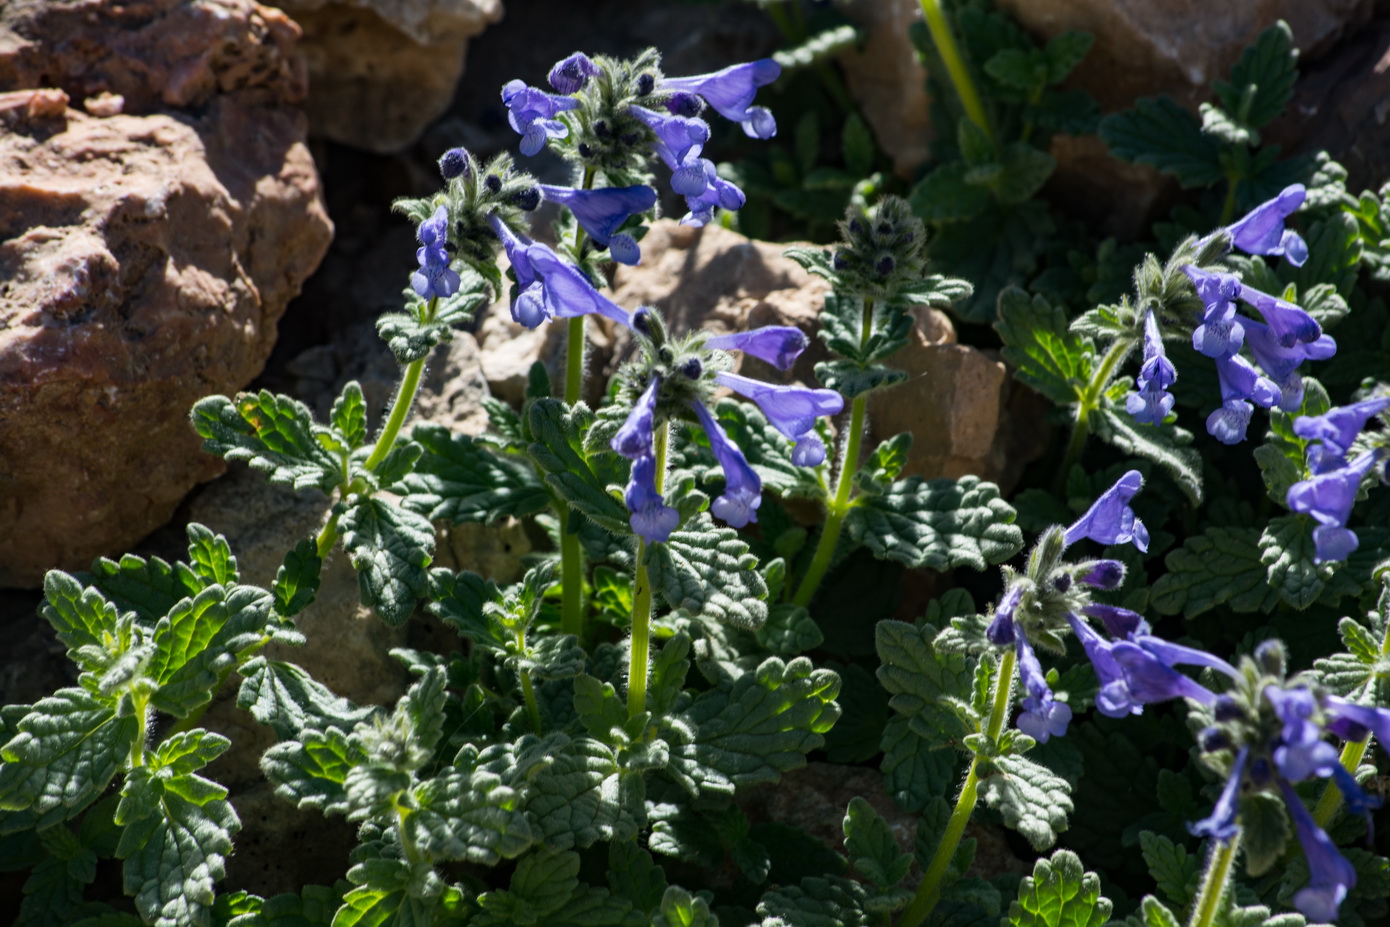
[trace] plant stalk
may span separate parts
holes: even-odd
[[[518,668],[518,674],[525,704],[534,732],[539,736],[543,734],[543,727],[533,684],[529,670],[522,668]],[[524,630],[519,636],[519,647],[524,654],[525,648],[525,635]]]
[[[920,5],[934,44],[948,73],[951,82],[969,119],[978,126],[993,143],[994,139],[984,107],[960,52],[939,0],[920,0]]]
[[[852,506],[853,479],[856,474],[865,425],[868,395],[863,392],[852,400],[850,420],[845,447],[845,451],[835,492],[827,505],[826,520],[812,562],[798,587],[792,600],[793,605],[807,607],[813,598],[833,559],[845,518]],[[861,351],[866,349],[872,333],[873,300],[865,299],[861,321]]]
[[[639,536],[637,549],[632,618],[628,697],[628,717],[635,717],[645,711],[650,649],[650,623],[652,599],[652,590],[646,562],[647,542]],[[654,436],[656,470],[655,485],[658,494],[662,493],[666,464],[668,433],[668,424],[664,423],[656,429]]]
[[[1221,908],[1221,903],[1226,893],[1233,864],[1238,848],[1241,834],[1238,830],[1229,840],[1217,844],[1211,855],[1198,898],[1194,906],[1190,927],[1212,927]]]
[[[1080,398],[1072,431],[1061,465],[1054,479],[1053,494],[1060,496],[1065,492],[1066,481],[1073,466],[1078,463],[1090,430],[1089,415],[1099,407],[1101,399],[1118,366],[1133,348],[1135,341],[1129,338],[1120,338],[1113,343],[1103,357],[1100,365]]]
[[[957,849],[978,800],[979,770],[980,758],[973,758],[956,804],[941,839],[912,900],[898,922],[899,927],[916,927],[925,921],[941,898],[941,883]],[[1008,648],[1004,652],[999,665],[991,711],[986,726],[986,733],[991,741],[997,741],[1009,714],[1012,697],[1016,656],[1014,648]]]
[[[130,767],[134,769],[144,765],[144,757],[149,727],[149,717],[148,696],[132,696],[134,703],[138,727],[137,732],[130,749]]]
[[[422,358],[408,364],[389,417],[379,436],[371,454],[363,465],[367,470],[375,471],[393,448],[400,431],[415,401],[426,359]],[[423,322],[433,321],[439,297],[432,297],[425,306]]]

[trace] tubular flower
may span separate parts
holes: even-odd
[[[1017,654],[1020,675],[1028,695],[1023,702],[1024,711],[1019,715],[1015,722],[1018,729],[1041,743],[1047,742],[1051,737],[1064,735],[1072,715],[1072,709],[1066,703],[1055,700],[1033,649],[1025,634],[1016,633],[1014,640]]]
[[[1236,821],[1239,791],[1244,776],[1249,754],[1249,747],[1240,750],[1233,763],[1225,785],[1210,815],[1206,818],[1188,825],[1189,831],[1195,836],[1208,836],[1224,842],[1234,837],[1239,829]]]
[[[661,382],[659,377],[654,377],[634,405],[627,418],[611,442],[612,449],[623,456],[634,460],[640,457],[653,454],[656,399]]]
[[[1333,841],[1316,823],[1289,782],[1280,777],[1279,786],[1294,822],[1296,832],[1306,858],[1309,870],[1309,883],[1294,895],[1294,906],[1309,919],[1318,922],[1330,922],[1336,919],[1339,907],[1357,881],[1355,869],[1347,859],[1341,855]]]
[[[458,274],[450,268],[450,257],[447,238],[448,234],[449,215],[447,207],[441,205],[431,217],[421,222],[417,230],[417,236],[422,245],[417,251],[417,258],[420,268],[412,274],[411,281],[412,288],[421,298],[450,297],[458,291],[461,282]]]
[[[1261,314],[1278,344],[1284,347],[1291,347],[1298,342],[1308,343],[1316,341],[1322,334],[1321,327],[1313,317],[1300,307],[1241,283],[1240,290],[1240,299],[1252,306]]]
[[[1285,228],[1285,220],[1301,207],[1306,197],[1306,188],[1299,183],[1287,187],[1274,198],[1256,207],[1244,217],[1227,227],[1234,247],[1249,254],[1282,256],[1295,266],[1303,266],[1308,256],[1307,244],[1295,230]]]
[[[611,257],[620,264],[635,265],[640,261],[640,251],[636,240],[629,235],[617,231],[630,216],[647,211],[655,205],[658,195],[653,188],[643,185],[623,187],[611,187],[588,190],[540,184],[540,189],[547,200],[566,206],[590,237],[600,246],[609,248]]]
[[[558,93],[567,95],[576,93],[583,88],[591,77],[599,76],[602,72],[600,68],[582,52],[576,52],[556,63],[548,73],[548,82]]]
[[[1067,547],[1086,537],[1101,544],[1110,545],[1131,542],[1141,551],[1147,551],[1149,539],[1148,531],[1129,505],[1129,501],[1143,485],[1143,477],[1136,469],[1125,472],[1114,485],[1099,496],[1087,512],[1065,531],[1065,542]]]
[[[708,124],[701,119],[677,115],[663,114],[633,104],[628,111],[649,127],[655,134],[653,150],[672,172],[672,190],[680,195],[698,195],[704,192],[706,181],[703,165],[698,164],[703,146],[709,139],[710,131]]]
[[[1245,439],[1253,408],[1248,400],[1253,399],[1255,403],[1265,408],[1273,407],[1281,401],[1282,394],[1272,381],[1262,376],[1247,361],[1237,355],[1215,359],[1223,404],[1208,417],[1206,425],[1209,434],[1226,444],[1233,445]]]
[[[1311,515],[1320,525],[1313,530],[1316,563],[1345,560],[1360,544],[1355,533],[1346,528],[1361,482],[1383,456],[1380,451],[1368,451],[1353,461],[1335,469],[1326,470],[1291,486],[1285,499],[1291,511]]]
[[[565,138],[568,134],[568,126],[555,118],[561,112],[577,108],[579,104],[577,100],[564,96],[557,96],[529,86],[518,79],[507,83],[501,90],[502,99],[509,111],[508,120],[513,129],[523,137],[519,148],[523,155],[531,156],[537,154],[550,138]]]
[[[995,616],[986,630],[986,636],[994,645],[1003,646],[1014,642],[1018,632],[1015,621],[1015,613],[1020,603],[1023,589],[1020,585],[1015,584],[1010,586],[997,608]]]
[[[825,446],[815,431],[815,418],[824,415],[834,415],[843,410],[844,400],[838,392],[826,389],[812,389],[796,386],[782,386],[760,382],[737,374],[722,372],[716,375],[716,382],[733,390],[755,402],[775,428],[796,443],[792,457],[794,463],[803,466],[817,466],[825,460]]]
[[[713,163],[709,159],[699,158],[696,163],[704,171],[705,185],[701,193],[697,195],[686,195],[686,200],[689,211],[679,222],[683,225],[701,227],[712,221],[715,207],[735,212],[742,207],[746,201],[746,197],[740,188],[731,182],[719,177]],[[675,178],[673,174],[673,187]]]
[[[1311,343],[1299,342],[1290,347],[1281,346],[1266,325],[1248,319],[1244,324],[1246,329],[1246,343],[1259,366],[1264,370],[1273,384],[1279,389],[1281,396],[1278,406],[1283,411],[1295,411],[1302,406],[1304,391],[1302,379],[1296,368],[1305,360],[1321,360],[1329,358],[1336,353],[1336,343],[1332,336],[1324,334]]]
[[[513,301],[511,309],[513,318],[527,328],[533,328],[550,319],[598,313],[628,328],[631,324],[631,315],[597,291],[582,272],[558,256],[549,247],[514,233],[495,213],[488,216],[487,221],[502,243],[515,274],[519,293]]]
[[[711,504],[711,512],[734,528],[741,528],[756,520],[756,511],[761,503],[761,482],[738,447],[730,441],[726,433],[701,402],[692,401],[691,405],[710,440],[712,450],[724,473],[726,489]]]
[[[1155,425],[1161,424],[1173,407],[1175,399],[1167,390],[1176,381],[1177,375],[1172,363],[1166,358],[1161,336],[1154,312],[1150,309],[1145,315],[1145,329],[1143,345],[1143,361],[1136,382],[1137,391],[1127,396],[1126,409],[1138,423]]]
[[[1315,474],[1345,466],[1352,444],[1372,417],[1390,408],[1390,396],[1382,396],[1331,409],[1321,416],[1301,416],[1295,420],[1293,427],[1294,433],[1305,440],[1321,442],[1313,454],[1314,448],[1309,448],[1309,462]]]
[[[1203,271],[1192,265],[1186,265],[1181,269],[1192,281],[1198,295],[1205,307],[1202,322],[1194,329],[1192,340],[1194,350],[1210,358],[1228,357],[1240,350],[1244,339],[1244,320],[1236,315],[1236,300],[1240,292],[1240,282],[1233,274]]]
[[[808,337],[797,328],[789,326],[766,326],[755,329],[710,337],[705,342],[706,347],[724,350],[736,350],[758,358],[781,370],[787,370],[810,343]]]
[[[758,88],[774,81],[780,76],[781,66],[773,59],[768,58],[731,66],[714,73],[680,78],[665,78],[661,85],[662,90],[685,91],[699,95],[724,118],[739,123],[748,136],[766,140],[776,135],[776,122],[770,111],[763,107],[751,106]]]
[[[679,524],[679,514],[677,510],[667,505],[655,486],[656,462],[651,452],[638,457],[633,461],[630,479],[624,493],[624,499],[630,513],[629,523],[635,533],[652,543],[664,543]]]
[[[1067,617],[1074,633],[1080,642],[1097,675],[1100,687],[1095,700],[1097,710],[1108,717],[1117,718],[1142,713],[1142,703],[1136,702],[1130,695],[1123,670],[1111,654],[1111,644],[1106,641],[1081,618],[1069,613]]]

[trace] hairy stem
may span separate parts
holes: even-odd
[[[133,696],[135,715],[137,719],[137,732],[130,749],[130,768],[134,769],[144,765],[144,756],[148,735],[150,710],[148,706],[148,696]]]
[[[994,137],[977,90],[961,55],[942,7],[940,0],[920,0],[921,7],[934,44],[948,73],[951,82],[969,119],[980,128],[992,142]]]
[[[868,395],[861,394],[852,401],[850,420],[842,463],[835,492],[827,505],[826,520],[813,559],[792,600],[793,604],[804,607],[812,600],[831,563],[842,529],[844,519],[852,506],[853,479],[856,473],[865,425]],[[872,333],[873,300],[865,299],[861,321],[861,350],[866,348]]]
[[[408,364],[389,417],[378,438],[371,454],[363,465],[368,471],[375,471],[393,448],[400,431],[414,404],[426,359],[422,358]],[[422,321],[429,322],[434,319],[438,301],[438,297],[432,297],[424,308]]]
[[[1062,462],[1054,479],[1053,493],[1060,496],[1064,492],[1068,476],[1073,466],[1078,463],[1090,430],[1089,415],[1099,407],[1103,396],[1119,365],[1132,349],[1135,343],[1131,338],[1118,338],[1109,348],[1080,398],[1072,431]]]
[[[633,718],[645,711],[650,649],[650,626],[652,590],[646,562],[647,545],[644,538],[638,537],[632,618],[628,697],[628,716]],[[654,433],[656,471],[655,482],[657,493],[662,493],[666,465],[668,425],[663,423]]]
[[[585,331],[586,315],[579,315],[569,319],[567,325],[567,356],[564,392],[565,402],[572,406],[582,398],[585,345],[586,335]]]
[[[973,758],[956,804],[937,848],[911,902],[898,922],[899,927],[916,927],[925,921],[941,898],[941,883],[954,856],[978,800],[979,756]],[[993,741],[997,741],[1009,714],[1012,696],[1016,655],[1012,647],[1003,652],[996,677],[991,712],[986,724],[985,734]]]
[[[338,536],[338,529],[339,513],[333,513],[316,537],[316,554],[322,560],[333,547]]]
[[[539,736],[543,734],[543,726],[530,672],[524,668],[520,668],[518,672],[522,692],[528,715],[535,733]],[[524,652],[524,631],[521,637],[521,646]]]
[[[1240,831],[1228,840],[1217,844],[1211,854],[1198,898],[1194,905],[1190,927],[1212,927],[1221,908],[1240,841]]]

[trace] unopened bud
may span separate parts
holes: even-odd
[[[470,156],[466,149],[457,147],[448,150],[439,158],[438,165],[442,177],[446,180],[451,180],[461,176],[465,176],[470,173]]]

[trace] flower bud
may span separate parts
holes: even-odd
[[[541,199],[541,193],[538,187],[533,185],[513,193],[510,198],[511,203],[524,211],[531,212],[539,206]]]
[[[484,185],[489,192],[493,194],[501,193],[503,183],[501,178],[494,174],[488,174],[484,180]]]
[[[637,93],[641,96],[646,96],[651,94],[655,88],[655,77],[649,72],[641,74],[637,81]]]
[[[699,380],[703,373],[703,364],[699,357],[691,356],[682,362],[679,369],[682,374],[691,380]]]
[[[461,147],[457,147],[448,150],[439,158],[438,165],[442,177],[446,180],[450,180],[470,174],[470,156],[467,150]]]

